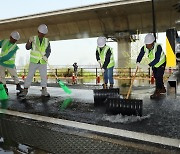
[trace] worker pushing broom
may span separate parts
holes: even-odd
[[[10,74],[16,85],[16,90],[19,90],[21,93],[23,89],[21,88],[20,84],[16,70],[15,63],[16,53],[19,48],[16,43],[20,38],[20,36],[18,32],[17,31],[13,31],[10,35],[9,39],[4,39],[0,41],[0,46],[1,50],[0,55],[0,100],[4,100],[8,98],[7,96],[8,94],[8,87],[6,85],[6,81],[5,76],[7,70]]]
[[[109,89],[113,88],[114,82],[113,75],[113,71],[115,63],[114,58],[113,49],[107,45],[106,44],[106,38],[104,37],[98,37],[97,41],[96,58],[99,64],[100,64],[100,68],[101,68],[104,80],[103,89],[108,89],[108,80],[110,83]]]
[[[20,97],[24,97],[26,96],[28,92],[28,88],[30,87],[33,77],[37,69],[38,70],[39,70],[41,78],[41,86],[42,88],[41,93],[42,91],[41,96],[46,97],[50,97],[50,95],[47,91],[47,63],[49,67],[52,71],[53,71],[51,67],[48,62],[48,59],[50,55],[51,51],[50,43],[48,38],[45,37],[45,36],[48,32],[48,28],[45,24],[41,24],[38,28],[38,35],[36,36],[30,37],[27,43],[26,44],[26,49],[29,50],[31,49],[30,56],[30,60],[29,71],[26,79],[25,80],[23,93],[19,94]],[[55,76],[59,84],[63,89],[66,93],[70,94],[71,92],[71,91],[63,82],[59,80],[56,74],[54,73]]]
[[[28,92],[28,88],[30,87],[33,77],[37,69],[38,71],[39,69],[41,79],[41,83],[42,91],[41,96],[50,97],[50,95],[47,91],[47,61],[50,55],[51,51],[50,43],[48,38],[47,38],[44,36],[48,33],[48,29],[46,25],[45,24],[41,24],[38,28],[38,35],[36,36],[30,37],[30,38],[26,44],[26,49],[29,50],[31,49],[30,55],[30,59],[29,70],[28,74],[25,80],[23,93],[19,94],[19,96],[26,96]],[[40,54],[41,52],[42,54],[42,55]],[[43,58],[42,56],[43,54]]]
[[[142,59],[146,52],[150,61],[149,66],[150,67],[152,67],[152,69],[155,79],[156,84],[156,88],[154,92],[150,97],[152,99],[156,99],[160,98],[160,97],[162,93],[166,93],[166,91],[163,80],[163,77],[166,65],[166,56],[162,49],[161,45],[155,42],[155,37],[151,34],[147,34],[144,41],[145,45],[141,48],[140,52],[137,58],[137,67],[140,67],[138,68],[144,67],[144,66],[140,64],[140,63]]]

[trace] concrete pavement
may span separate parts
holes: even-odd
[[[40,88],[35,86],[31,87],[26,100],[17,99],[14,85],[8,85],[10,93],[10,97],[6,104],[6,108],[8,109],[7,114],[15,116],[15,115],[23,112],[31,115],[24,115],[24,119],[30,116],[35,115],[44,116],[50,118],[55,118],[60,119],[59,125],[63,125],[61,120],[65,119],[70,121],[69,127],[75,127],[81,130],[86,130],[108,135],[113,136],[126,138],[127,139],[143,142],[147,144],[157,144],[163,146],[167,146],[166,150],[167,149],[178,151],[180,144],[180,106],[179,95],[176,99],[174,98],[164,96],[159,100],[150,100],[149,97],[150,93],[152,93],[154,89],[152,86],[143,86],[133,87],[131,98],[139,99],[143,99],[143,116],[141,117],[130,116],[112,115],[107,115],[104,107],[94,107],[93,102],[93,88],[101,88],[97,86],[85,86],[79,85],[69,86],[73,90],[71,95],[66,94],[61,88],[57,87],[49,87],[48,90],[51,94],[51,98],[47,99],[40,98]],[[71,98],[72,101],[66,109],[61,108],[62,104],[65,100]],[[120,93],[124,90],[120,87]],[[8,111],[16,111],[12,115],[12,113]],[[90,124],[90,126],[85,126],[85,124]],[[84,125],[81,128],[81,122]],[[76,122],[80,122],[77,126]],[[17,116],[23,117],[19,115]],[[92,127],[92,129],[88,128]],[[51,121],[50,119],[47,120]]]

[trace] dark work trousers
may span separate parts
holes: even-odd
[[[156,83],[156,89],[162,89],[164,86],[163,77],[165,69],[166,63],[163,64],[159,67],[158,68],[154,67],[152,67],[153,72]]]

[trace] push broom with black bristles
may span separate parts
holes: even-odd
[[[93,90],[94,98],[94,106],[103,106],[107,103],[104,102],[106,102],[105,100],[110,96],[119,96],[119,92],[120,92],[119,88],[115,88],[107,89],[107,86],[106,89],[95,89]],[[104,72],[102,72],[103,84],[104,84],[105,84],[104,79]],[[102,85],[104,86],[106,85],[104,85]]]
[[[138,67],[137,67],[133,78],[132,79],[131,84],[128,91],[127,95],[125,99],[123,99],[118,96],[112,96],[107,98],[106,105],[106,112],[112,114],[116,114],[129,115],[127,116],[133,115],[138,116],[142,116],[143,104],[143,100],[137,99],[129,99],[129,96],[132,88],[133,82],[136,76],[137,70],[138,72]]]

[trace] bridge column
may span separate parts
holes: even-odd
[[[117,45],[118,43],[118,50],[117,48],[118,52],[117,54],[118,58],[118,63],[117,61],[118,65],[117,64],[118,68],[127,68],[130,67],[131,57],[131,44],[129,40],[129,39],[124,38],[122,39],[118,39]],[[118,85],[121,86],[124,84],[128,84],[129,85],[131,84],[131,80],[118,80]],[[122,87],[124,88],[120,88],[124,90],[120,92],[125,96],[126,96],[129,89],[130,88],[126,88]],[[131,75],[131,71],[130,69],[130,73],[129,70],[128,71],[129,74],[127,74],[128,76],[126,77],[130,77]],[[121,77],[121,69],[119,70],[119,74]]]
[[[130,39],[119,39],[117,43],[118,45],[118,67],[122,68],[129,67],[130,67],[131,57],[131,44],[129,40]]]

